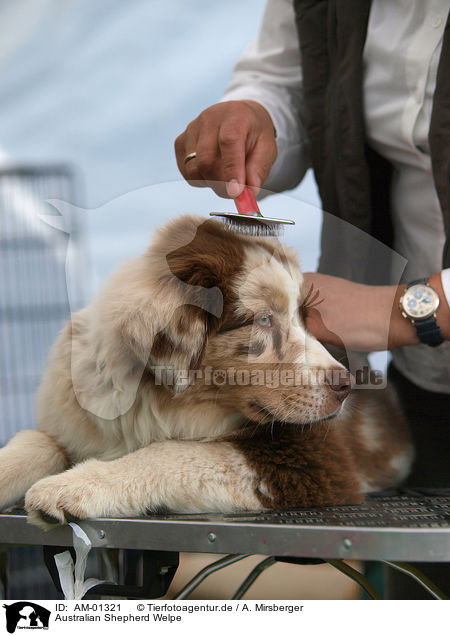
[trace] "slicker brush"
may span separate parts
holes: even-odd
[[[234,200],[238,213],[226,212],[211,212],[209,216],[216,216],[221,217],[229,228],[242,234],[254,236],[264,236],[275,237],[281,234],[283,225],[295,225],[294,220],[289,220],[264,217],[260,211],[252,190],[247,186],[245,186],[243,192]]]

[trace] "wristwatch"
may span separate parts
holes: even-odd
[[[438,293],[431,287],[426,279],[421,279],[410,282],[407,286],[399,302],[400,310],[404,318],[410,319],[411,323],[415,326],[418,338],[423,343],[434,347],[440,345],[444,340],[442,337],[441,330],[436,321],[436,312],[439,306],[440,301]]]

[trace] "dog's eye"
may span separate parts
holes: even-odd
[[[272,316],[270,315],[263,315],[265,316],[258,317],[255,322],[260,326],[266,328],[271,327],[272,325]]]

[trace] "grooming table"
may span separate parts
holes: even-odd
[[[200,552],[232,555],[221,560],[213,571],[251,554],[259,554],[299,563],[328,561],[338,568],[347,559],[387,562],[398,569],[408,566],[396,562],[450,562],[450,489],[441,489],[438,494],[428,495],[415,491],[392,491],[369,497],[360,505],[277,511],[262,513],[214,514],[165,514],[138,518],[85,520],[79,523],[95,547],[127,549],[158,552]],[[63,525],[46,533],[27,523],[24,510],[15,509],[0,515],[0,545],[4,548],[17,545],[72,546],[72,529]],[[275,559],[268,558],[264,567],[270,566]]]

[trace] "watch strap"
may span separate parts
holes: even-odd
[[[444,340],[442,336],[441,329],[437,324],[436,319],[434,316],[422,321],[414,321],[413,323],[416,329],[417,336],[421,342],[428,345],[433,347],[441,344]]]
[[[412,320],[412,322],[415,327],[418,338],[423,343],[433,347],[440,345],[444,342],[440,328],[437,324],[435,316],[432,316],[424,320]],[[429,285],[427,278],[422,278],[410,282],[406,287],[406,289],[418,284]]]
[[[420,278],[422,279],[417,279],[408,283],[406,287],[406,289],[407,289],[415,285],[421,284],[429,286],[428,279],[426,278]]]

